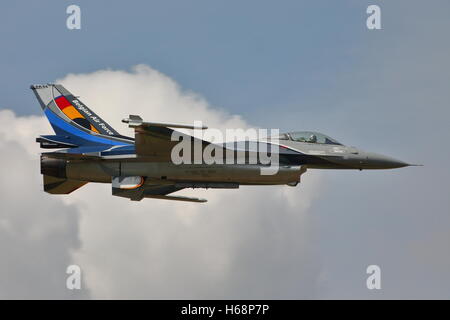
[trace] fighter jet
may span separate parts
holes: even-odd
[[[44,191],[51,194],[68,194],[90,182],[101,183],[108,183],[112,185],[112,195],[139,201],[145,198],[150,198],[196,202],[207,202],[203,199],[175,195],[171,194],[186,188],[224,188],[235,189],[242,185],[281,185],[296,186],[307,169],[389,169],[405,167],[411,165],[380,154],[364,151],[344,145],[329,136],[316,132],[289,132],[255,141],[245,141],[243,145],[235,142],[216,144],[173,130],[178,128],[203,130],[207,128],[179,124],[144,122],[139,116],[131,115],[122,121],[134,129],[134,138],[121,135],[101,118],[61,85],[55,84],[31,85],[31,87],[56,135],[42,135],[36,139],[42,149],[59,149],[55,151],[42,153],[40,162],[43,179]],[[173,139],[174,133],[180,138],[192,138],[192,145],[200,145],[202,150],[213,147],[224,155],[232,155],[232,159],[244,161],[207,163],[205,159],[188,163],[174,163],[172,150],[181,141]],[[259,158],[262,148],[268,154],[277,154],[278,166],[275,174],[262,174],[261,170],[269,166]],[[254,155],[258,161],[250,161]]]

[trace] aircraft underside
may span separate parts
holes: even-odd
[[[112,183],[113,195],[122,196],[136,201],[146,197],[164,196],[170,193],[187,188],[206,188],[235,189],[242,185],[295,185],[300,181],[300,177],[306,170],[300,166],[284,166],[279,168],[277,173],[273,175],[261,175],[260,165],[237,164],[233,165],[209,165],[205,164],[175,165],[170,163],[146,162],[135,161],[131,162],[125,161],[81,161],[50,158],[43,155],[41,162],[41,172],[44,176],[51,177],[50,183],[44,186],[47,192],[55,194],[67,192],[67,186],[83,185],[89,182],[104,183]],[[65,183],[55,184],[54,177]]]

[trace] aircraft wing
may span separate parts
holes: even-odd
[[[143,122],[141,117],[134,115],[130,115],[129,118],[122,120],[124,122],[129,124],[129,126],[135,130],[135,150],[137,157],[143,157],[148,158],[148,161],[155,161],[166,162],[171,160],[171,153],[174,146],[178,144],[180,140],[172,141],[172,136],[175,132],[179,139],[190,139],[194,143],[199,143],[202,145],[202,149],[211,143],[171,129],[172,128],[201,129],[205,129],[208,127],[197,127],[188,125],[161,123],[155,123]]]

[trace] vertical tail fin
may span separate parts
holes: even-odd
[[[83,128],[99,134],[112,136],[120,134],[116,131],[91,110],[72,94],[61,85],[51,84],[46,85],[32,85],[31,88],[39,101],[43,110],[45,111],[49,109],[54,113],[67,121],[70,121]]]
[[[44,85],[32,85],[31,87],[56,134],[60,136],[70,137],[71,143],[78,145],[109,144],[113,145],[130,143],[129,138],[122,136],[101,118],[61,85],[53,84],[48,84]]]

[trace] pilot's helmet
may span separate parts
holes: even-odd
[[[317,138],[315,134],[312,134],[309,139],[308,142],[312,143],[316,143],[317,142]]]

